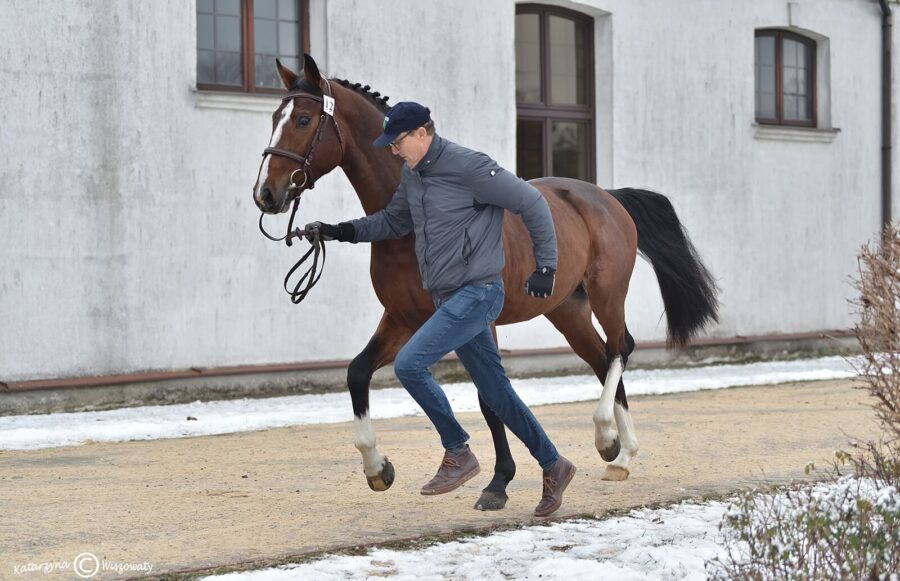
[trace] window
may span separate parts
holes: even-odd
[[[807,126],[816,126],[816,42],[810,39],[784,30],[762,30],[756,32],[755,45],[755,109],[757,122],[764,124]]]
[[[275,66],[275,58],[281,59],[282,63],[296,71],[300,68],[300,56],[308,50],[308,0],[197,0],[197,88],[249,92],[281,92],[283,88]]]
[[[594,155],[593,22],[589,16],[561,8],[526,4],[517,7],[515,35],[517,123],[517,172],[524,179],[548,176],[570,177],[593,182],[595,178]]]

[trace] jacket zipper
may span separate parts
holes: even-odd
[[[427,190],[422,179],[421,174],[417,175],[422,191],[422,202],[423,222],[424,256],[425,264],[429,265],[428,254],[428,247],[429,247],[427,235],[427,224],[428,220],[425,197],[427,192]]]

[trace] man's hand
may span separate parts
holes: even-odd
[[[304,227],[306,240],[312,242],[317,232],[319,238],[323,241],[337,240],[342,242],[351,241],[353,240],[355,232],[353,225],[345,222],[338,225],[333,225],[317,221],[308,224]]]
[[[541,298],[545,298],[550,296],[553,290],[555,281],[555,269],[548,267],[544,267],[535,271],[528,279],[525,284],[526,291],[529,296]]]

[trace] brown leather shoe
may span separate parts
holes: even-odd
[[[535,508],[534,515],[541,517],[547,516],[553,513],[561,506],[562,502],[563,492],[572,480],[576,472],[576,467],[568,460],[560,455],[557,461],[550,469],[543,472],[543,492],[542,499]]]
[[[480,467],[476,457],[466,445],[465,451],[455,454],[447,450],[441,464],[434,478],[421,489],[421,495],[434,495],[447,493],[457,488],[475,476],[480,472]]]

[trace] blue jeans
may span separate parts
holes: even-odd
[[[466,285],[438,304],[437,310],[400,350],[394,364],[396,375],[407,390],[425,412],[436,428],[446,449],[463,447],[469,436],[456,420],[445,394],[428,368],[454,349],[485,403],[526,446],[544,470],[550,469],[559,457],[558,452],[532,413],[514,391],[502,365],[490,328],[502,309],[504,300],[504,289],[502,281]]]

